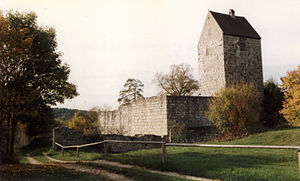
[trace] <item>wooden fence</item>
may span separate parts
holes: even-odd
[[[195,144],[175,143],[168,143],[160,141],[132,141],[112,140],[105,140],[103,141],[80,145],[64,146],[58,143],[53,141],[53,149],[55,149],[55,145],[61,147],[61,152],[63,156],[64,154],[64,149],[72,148],[76,148],[76,156],[79,157],[79,148],[96,145],[100,144],[104,144],[104,154],[108,154],[108,147],[110,143],[120,143],[141,144],[160,144],[162,149],[162,163],[166,163],[166,153],[167,155],[166,148],[168,146],[187,147],[191,147],[212,148],[236,148],[257,149],[290,149],[297,150],[298,156],[298,160],[299,172],[300,174],[300,146],[277,146],[257,145],[224,145],[204,144]]]
[[[163,148],[163,146],[165,143],[166,142],[158,141],[130,141],[112,140],[106,140],[98,142],[97,142],[86,144],[81,145],[77,145],[65,146],[60,144],[56,142],[53,142],[53,149],[57,149],[54,147],[58,146],[61,147],[61,152],[63,157],[64,155],[64,150],[70,148],[76,148],[76,156],[79,157],[79,148],[91,146],[100,144],[104,144],[104,153],[107,154],[108,152],[108,145],[111,143],[127,143],[144,144],[161,144]],[[165,157],[166,156],[162,157],[165,158]],[[164,163],[164,160],[163,161]]]

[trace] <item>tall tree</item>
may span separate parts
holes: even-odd
[[[143,93],[144,84],[139,80],[137,79],[129,78],[124,85],[124,89],[119,92],[119,96],[118,101],[120,105],[125,105],[130,103],[135,100],[139,99],[144,98]]]
[[[167,93],[168,95],[179,96],[187,96],[191,95],[196,92],[199,88],[199,82],[193,78],[193,76],[191,72],[192,70],[191,66],[186,64],[180,64],[178,65],[171,65],[171,69],[170,73],[166,74],[160,73],[156,73],[155,77],[153,81],[163,92],[163,93]]]
[[[281,112],[284,116],[284,118],[288,121],[290,125],[295,126],[300,126],[300,65],[298,65],[298,69],[288,72],[287,76],[281,78],[282,82],[283,82],[282,87],[284,91],[284,96],[285,100],[283,103],[283,108]]]
[[[0,90],[0,103],[1,133],[1,155],[13,156],[14,150],[14,145],[16,128],[18,123],[33,115],[37,115],[42,112],[39,110],[45,110],[47,106],[54,105],[58,102],[62,103],[67,98],[72,98],[78,94],[75,85],[68,82],[68,78],[70,71],[68,64],[63,64],[60,58],[61,54],[57,50],[57,44],[55,30],[52,28],[47,28],[37,25],[37,17],[35,13],[21,13],[11,11],[5,14],[0,11]]]
[[[277,83],[274,82],[274,80],[269,80],[264,83],[264,95],[262,101],[263,113],[262,111],[261,121],[265,126],[269,127],[280,126],[285,124],[286,122],[282,115],[279,111],[283,108],[284,93]]]

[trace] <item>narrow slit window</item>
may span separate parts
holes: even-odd
[[[206,56],[209,56],[209,50],[210,49],[206,48]]]
[[[239,40],[238,45],[239,43],[240,51],[245,51],[246,49],[246,41],[245,43],[246,39],[242,37],[240,37]]]

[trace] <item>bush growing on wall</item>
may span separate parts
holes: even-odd
[[[185,123],[176,121],[177,120],[173,120],[169,122],[168,123],[168,136],[169,142],[176,141],[180,140],[180,138],[182,135],[184,131],[186,126],[185,127]]]
[[[258,90],[256,86],[250,83],[240,83],[242,84],[237,84],[228,88],[220,90],[215,96],[215,98],[211,101],[207,115],[208,119],[213,122],[222,134],[228,138],[237,138],[241,137],[246,136],[254,132],[257,128],[259,124],[260,102],[260,95]]]

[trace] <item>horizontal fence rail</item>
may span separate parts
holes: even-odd
[[[62,148],[61,149],[62,156],[64,156],[64,149],[72,148],[76,148],[76,156],[79,157],[79,148],[91,146],[100,144],[104,144],[104,153],[107,154],[108,152],[108,144],[111,143],[126,143],[143,144],[159,144],[164,145],[165,143],[166,142],[158,141],[132,141],[114,140],[103,140],[105,141],[96,142],[87,144],[77,145],[73,145],[65,146],[58,143],[54,141],[53,148],[54,149],[56,149],[55,146],[56,145]],[[164,163],[164,160],[163,161]]]
[[[210,148],[236,148],[257,149],[290,149],[297,150],[298,156],[298,160],[299,172],[300,174],[300,146],[288,146],[258,145],[226,145],[206,144],[196,144],[176,143],[168,143],[161,141],[133,141],[113,140],[103,140],[105,141],[96,142],[87,144],[77,145],[64,146],[58,143],[53,141],[54,145],[56,145],[62,148],[62,155],[64,155],[64,149],[71,148],[75,148],[77,149],[76,154],[77,157],[79,157],[79,148],[96,145],[99,144],[104,144],[104,154],[108,154],[108,144],[113,143],[122,143],[143,144],[160,144],[162,149],[162,163],[165,163],[166,159],[166,153],[167,155],[166,148],[167,146],[188,147]]]
[[[264,149],[296,149],[296,150],[300,149],[300,146],[282,146],[264,145],[223,145],[205,144],[193,144],[175,143],[166,143],[165,146],[175,146],[190,147],[194,147],[211,148],[247,148]]]
[[[104,140],[105,142],[116,143],[129,143],[144,144],[162,144],[166,142],[158,141],[129,141],[115,140]]]

